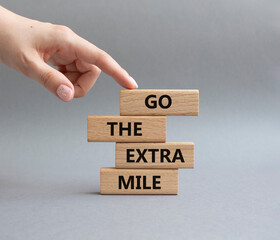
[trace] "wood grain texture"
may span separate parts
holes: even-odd
[[[178,169],[127,169],[105,168],[100,168],[100,193],[103,194],[178,194]]]
[[[194,143],[190,142],[180,143],[182,142],[168,142],[166,143],[116,143],[115,164],[115,168],[194,168]]]
[[[129,116],[88,116],[87,123],[87,134],[89,142],[166,142],[166,117],[149,117],[139,116],[135,117]],[[130,136],[128,130],[120,131],[120,126],[127,127],[129,126],[129,122],[131,126],[131,131]],[[114,133],[112,136],[112,126],[107,124],[115,123],[118,125],[114,125]],[[138,129],[135,134],[135,129],[139,128]],[[138,124],[136,128],[134,124]],[[120,135],[122,131],[122,137]]]
[[[178,116],[197,116],[199,112],[199,90],[120,90],[120,116],[132,116],[149,115]],[[171,101],[171,105],[168,107],[169,101],[167,97],[163,97],[160,101],[160,97],[164,95],[170,96]],[[149,97],[146,103],[146,98],[151,95],[155,95],[153,97]],[[163,108],[160,106],[160,102],[163,107],[167,107],[169,108]]]

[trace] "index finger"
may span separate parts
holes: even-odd
[[[136,82],[118,63],[107,53],[86,40],[78,36],[77,35],[77,39],[74,45],[74,50],[76,53],[77,57],[86,62],[92,64],[96,65],[99,68],[105,73],[109,75],[113,78],[122,86],[129,89],[133,89],[138,87],[137,83]]]

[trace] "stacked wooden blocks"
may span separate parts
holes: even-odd
[[[121,90],[120,95],[120,116],[88,116],[88,142],[116,142],[115,168],[100,168],[100,194],[178,194],[178,168],[194,168],[194,144],[190,142],[181,143],[177,142],[166,142],[166,116],[197,116],[199,111],[199,94],[198,90]]]

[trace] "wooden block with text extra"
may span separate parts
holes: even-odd
[[[125,116],[135,115],[134,116],[144,115],[149,116],[147,115],[179,116],[197,116],[199,111],[199,90],[120,90],[120,115]]]
[[[115,164],[115,168],[194,168],[194,143],[188,142],[182,143],[178,142],[168,142],[166,143],[116,143]]]
[[[105,168],[100,168],[100,193],[103,194],[178,194],[178,169],[127,169]]]

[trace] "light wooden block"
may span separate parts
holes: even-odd
[[[103,194],[178,194],[178,169],[127,169],[105,168],[100,168],[100,193]]]
[[[194,168],[194,143],[190,142],[181,143],[179,142],[168,142],[166,143],[116,143],[115,166],[117,168]]]
[[[197,116],[199,112],[199,90],[120,90],[120,115],[125,116],[153,115],[178,116]]]
[[[138,116],[134,117],[130,116],[88,116],[87,130],[88,140],[90,142],[166,142],[166,117],[150,117]]]

